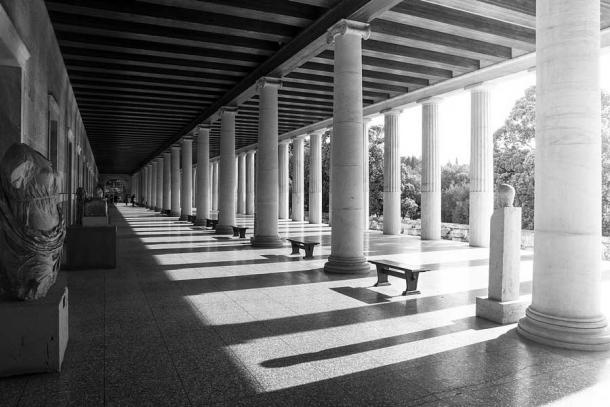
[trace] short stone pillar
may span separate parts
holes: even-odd
[[[490,223],[490,243],[488,297],[476,297],[476,316],[484,318],[502,324],[514,323],[524,316],[527,305],[526,301],[520,300],[520,255],[521,233],[521,208],[513,207],[515,191],[511,185],[501,184],[498,191],[498,201],[500,206],[493,212]]]

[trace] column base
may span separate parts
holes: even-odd
[[[279,235],[273,236],[266,236],[256,235],[250,238],[252,247],[284,247],[284,242]]]
[[[222,225],[218,224],[215,229],[215,234],[220,235],[233,235],[233,226],[231,225]]]
[[[501,324],[509,324],[518,322],[525,314],[525,311],[530,302],[523,299],[503,302],[491,299],[487,297],[476,297],[476,316]]]
[[[341,257],[330,255],[324,266],[324,271],[328,273],[349,274],[369,274],[371,265],[366,260],[365,256],[359,257]]]
[[[534,310],[529,306],[526,311],[526,316],[518,322],[517,332],[522,336],[533,341],[543,344],[568,349],[594,351],[601,351],[610,350],[610,334],[605,317],[601,316],[596,318],[586,319],[576,319],[562,318],[545,314]]]

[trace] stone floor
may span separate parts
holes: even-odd
[[[487,251],[451,241],[423,242],[412,236],[387,237],[375,231],[366,235],[366,255],[370,258],[387,257],[430,266],[433,271],[420,275],[421,296],[401,297],[405,281],[391,278],[392,285],[374,289],[375,273],[359,276],[326,275],[321,269],[329,252],[330,228],[295,222],[280,222],[281,236],[318,236],[323,240],[312,261],[290,254],[290,248],[253,249],[246,239],[218,236],[209,231],[143,209],[119,207],[111,216],[118,226],[119,266],[114,270],[68,271],[70,294],[70,340],[61,374],[42,374],[0,379],[0,406],[109,405],[270,405],[285,406],[302,405],[355,406],[408,405],[447,406],[610,405],[610,353],[586,353],[560,350],[527,342],[516,335],[514,325],[500,326],[474,317],[474,297],[487,294]],[[522,252],[522,293],[530,293],[532,252]],[[610,264],[604,263],[605,311],[610,301]],[[252,225],[252,219],[241,218],[239,223]]]

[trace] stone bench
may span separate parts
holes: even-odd
[[[406,289],[401,295],[407,295],[420,294],[420,292],[417,288],[419,273],[429,271],[431,269],[421,268],[416,268],[410,265],[387,259],[380,259],[376,260],[370,260],[368,261],[376,266],[378,280],[374,287],[389,285],[388,276],[389,275],[406,280]]]
[[[243,238],[247,237],[245,235],[247,228],[247,227],[236,226],[232,226],[233,230],[233,236],[235,237],[240,236],[238,237]]]
[[[305,253],[304,259],[313,259],[313,251],[315,246],[320,244],[320,242],[315,240],[303,238],[301,239],[285,239],[290,242],[292,247],[292,254],[300,254],[299,249],[304,249]]]

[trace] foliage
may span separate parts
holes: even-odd
[[[421,203],[421,160],[413,156],[411,157],[401,157],[401,216],[404,218],[417,219],[421,217],[420,209]]]
[[[535,128],[535,87],[531,87],[526,90],[525,95],[516,102],[505,123],[494,135],[494,177],[496,185],[500,183],[508,183],[516,188],[515,206],[522,206],[522,228],[527,229],[534,229],[534,200]],[[610,94],[602,91],[601,100],[602,110],[601,114],[602,126],[601,136],[602,140],[602,230],[604,235],[610,235]]]
[[[449,162],[441,168],[441,221],[450,223],[469,224],[469,166],[465,164],[453,164]]]
[[[383,175],[384,137],[383,126],[370,126],[369,131],[369,214],[374,214],[378,216],[383,214]]]

